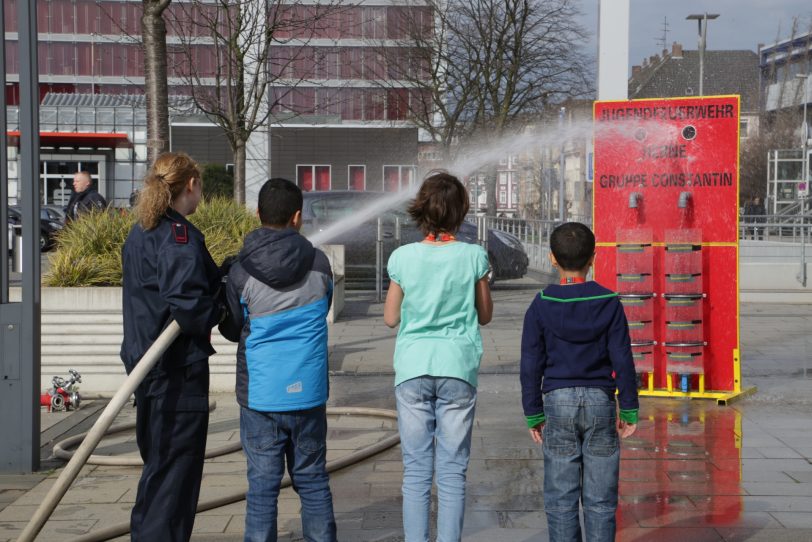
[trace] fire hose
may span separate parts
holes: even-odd
[[[91,455],[103,437],[108,434],[131,429],[135,424],[121,424],[110,429],[114,420],[125,404],[165,351],[180,334],[180,326],[173,320],[150,347],[112,398],[90,430],[85,434],[75,436],[58,443],[54,450],[57,456],[70,459],[18,538],[18,542],[33,542],[85,464],[112,465],[141,465],[141,457],[123,458]],[[399,444],[400,436],[396,433],[374,444],[327,463],[327,472],[332,472],[363,460]],[[129,523],[123,523],[83,535],[73,542],[93,542],[107,540],[126,534],[130,529]],[[384,409],[349,407],[332,407],[327,409],[327,415],[366,415],[397,419],[396,412]],[[245,500],[245,492],[241,491],[198,503],[197,513]],[[231,444],[206,452],[206,458],[233,453],[242,448],[239,444]],[[81,440],[81,444],[73,453],[66,450]],[[291,481],[286,477],[281,486],[288,487]]]

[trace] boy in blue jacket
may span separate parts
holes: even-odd
[[[240,408],[240,436],[247,462],[248,484],[244,541],[277,541],[277,501],[286,464],[302,506],[302,527],[305,540],[336,541],[336,527],[326,465],[326,403],[328,396],[327,316],[332,296],[332,273],[327,257],[301,235],[303,197],[300,189],[289,180],[276,178],[266,182],[259,192],[258,213],[262,227],[248,234],[237,261],[230,269],[226,288],[229,316],[219,329],[228,340],[238,341],[236,394]]]
[[[550,541],[580,541],[579,500],[583,507],[586,536],[589,541],[615,541],[620,451],[618,434],[624,438],[634,433],[638,418],[638,401],[634,368],[627,322],[623,308],[616,294],[593,281],[586,281],[586,276],[594,261],[595,237],[588,227],[579,223],[565,223],[555,229],[550,237],[551,262],[558,270],[561,284],[548,286],[534,299],[525,315],[521,351],[521,380],[523,409],[533,442],[543,443],[544,467],[544,499]],[[614,399],[618,389],[619,413]]]

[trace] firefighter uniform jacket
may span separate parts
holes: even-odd
[[[162,357],[156,368],[178,367],[207,359],[214,351],[210,342],[210,330],[218,323],[221,311],[215,297],[220,281],[219,270],[206,249],[204,235],[181,215],[170,208],[155,229],[145,230],[137,223],[132,229],[123,247],[123,313],[124,335],[121,351],[121,357],[128,374],[172,319],[178,322],[182,332]]]

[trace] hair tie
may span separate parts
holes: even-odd
[[[169,184],[164,174],[162,173],[157,173],[157,172],[153,174],[153,177],[160,183],[166,186],[167,187],[169,187]]]

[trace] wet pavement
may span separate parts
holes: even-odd
[[[699,400],[643,399],[638,433],[624,442],[622,451],[618,541],[812,541],[812,374],[807,367],[812,308],[799,305],[741,305],[744,385],[758,385],[759,393],[725,407]],[[494,322],[483,330],[485,349],[468,479],[464,541],[545,541],[547,532],[542,495],[543,475],[541,450],[531,442],[522,417],[517,369],[519,336],[524,309],[538,286],[529,281],[516,281],[495,291],[496,311]],[[331,406],[394,408],[391,367],[393,333],[381,324],[381,305],[372,303],[369,294],[350,293],[345,317],[331,328]],[[340,541],[402,540],[400,488],[402,469],[398,446],[331,475]],[[40,540],[68,540],[86,532],[127,521],[139,473],[136,467],[87,467],[41,534]],[[0,540],[14,539],[58,473],[0,477]],[[392,435],[393,422],[364,416],[332,416],[328,446],[331,460]],[[237,503],[199,514],[193,540],[220,541],[241,540],[245,503]],[[245,489],[245,462],[239,452],[206,463],[201,500]],[[238,440],[237,409],[232,394],[216,395],[218,407],[212,414],[209,447]],[[95,406],[90,403],[77,413],[43,415],[43,430],[51,439],[91,423]],[[280,499],[280,528],[286,531],[283,540],[301,540],[298,497],[288,488]],[[135,451],[132,434],[106,439],[102,453],[131,453]],[[127,408],[120,418],[131,419],[134,412]]]

